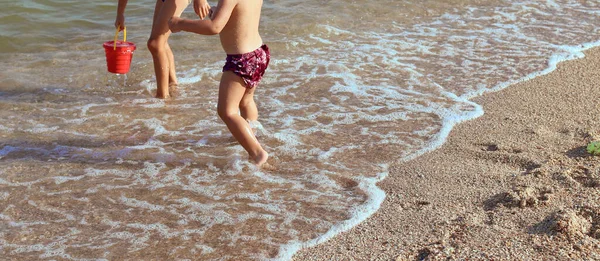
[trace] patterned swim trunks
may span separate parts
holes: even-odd
[[[260,48],[248,53],[242,54],[227,55],[226,62],[223,68],[223,72],[228,71],[232,71],[243,79],[247,88],[251,88],[256,87],[262,78],[268,66],[270,59],[270,52],[267,46],[263,44]]]

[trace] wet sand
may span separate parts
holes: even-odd
[[[585,58],[560,63],[555,71],[528,81],[513,85],[503,90],[472,99],[483,106],[485,114],[477,119],[462,123],[453,129],[446,143],[440,148],[408,162],[400,162],[392,166],[389,176],[379,184],[387,196],[381,208],[364,222],[324,243],[301,251],[292,260],[600,260],[600,156],[589,156],[584,147],[593,140],[600,140],[600,48],[593,48],[585,53]]]

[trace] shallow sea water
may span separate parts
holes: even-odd
[[[375,211],[386,196],[375,184],[389,175],[387,168],[439,147],[455,124],[484,114],[482,108],[469,99],[551,71],[559,61],[581,57],[583,50],[600,44],[600,2],[579,0],[551,1],[389,1],[326,1],[264,0],[261,35],[272,51],[272,62],[256,92],[260,116],[257,137],[270,154],[271,170],[258,170],[246,161],[246,153],[234,140],[216,114],[217,88],[224,57],[217,38],[183,33],[173,35],[169,41],[175,53],[180,84],[176,97],[167,101],[152,98],[155,87],[151,58],[146,46],[153,9],[152,1],[130,1],[126,12],[129,40],[137,44],[131,71],[126,76],[107,73],[102,43],[113,39],[116,1],[23,0],[4,3],[0,17],[0,198],[0,255],[11,260],[187,260],[236,260],[289,259],[298,249],[319,243],[359,223]],[[191,5],[183,16],[193,17]]]

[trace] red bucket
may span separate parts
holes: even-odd
[[[115,35],[115,40],[106,42],[103,45],[105,51],[108,71],[112,73],[125,74],[129,72],[132,59],[133,53],[137,46],[132,42],[126,42],[126,32],[124,28],[124,41],[117,41],[118,29]]]

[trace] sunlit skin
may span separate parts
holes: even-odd
[[[186,31],[206,35],[214,35],[219,34],[222,47],[226,54],[244,54],[258,49],[264,43],[258,31],[262,4],[262,0],[220,0],[212,12],[211,19],[201,20],[182,19],[177,15],[172,17],[169,22],[169,27],[172,32]],[[258,117],[258,111],[253,98],[255,88],[246,88],[243,78],[230,71],[225,71],[222,75],[219,88],[218,106],[217,110],[219,115],[235,138],[248,153],[251,161],[258,166],[262,166],[267,160],[269,156],[258,141],[249,125],[248,121],[256,121]]]
[[[173,53],[168,43],[168,39],[171,33],[169,29],[168,22],[171,17],[175,15],[179,16],[189,4],[189,0],[166,0],[168,1],[157,0],[155,6],[151,33],[147,43],[148,48],[152,55],[157,85],[157,90],[156,97],[162,99],[171,97],[171,91],[175,89],[178,83],[176,75],[174,57]],[[122,30],[125,26],[125,18],[124,13],[128,0],[118,0],[117,15],[115,22],[115,26],[118,30]],[[209,14],[210,6],[206,0],[193,0],[194,6],[194,10],[199,17],[203,19]]]

